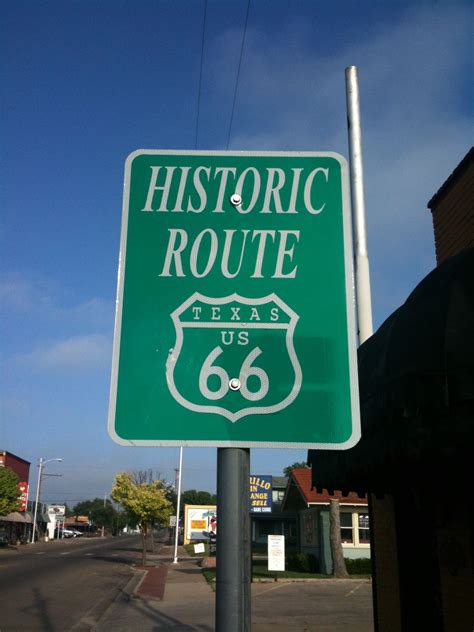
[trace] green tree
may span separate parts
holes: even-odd
[[[64,501],[65,511],[65,517],[68,518],[73,516],[74,515],[72,510],[70,509],[69,505],[65,502]]]
[[[184,516],[184,505],[216,505],[217,501],[217,496],[206,491],[200,491],[192,489],[185,491],[181,494],[181,509],[180,513]]]
[[[177,493],[174,485],[170,484],[166,484],[165,487],[165,495],[168,501],[172,504],[174,512],[176,512],[177,502]]]
[[[104,502],[104,498],[94,498],[96,499],[79,502],[73,508],[73,515],[87,515],[94,525],[100,527],[104,527],[110,531],[114,530],[117,520],[117,512],[109,498]]]
[[[285,476],[290,476],[292,470],[295,469],[300,468],[304,468],[309,469],[307,463],[305,462],[296,462],[291,465],[284,468],[283,472]]]
[[[161,526],[166,526],[172,513],[172,505],[166,497],[166,488],[163,480],[151,480],[141,472],[134,474],[123,472],[116,475],[111,495],[114,501],[120,503],[129,516],[136,521],[140,530],[142,541],[142,565],[146,566],[146,543],[149,527],[152,522]]]
[[[20,494],[18,486],[18,477],[14,471],[7,467],[2,467],[0,470],[0,515],[4,516],[14,511],[18,511],[20,508],[19,496]]]

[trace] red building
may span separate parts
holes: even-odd
[[[27,461],[7,451],[0,451],[0,467],[7,467],[11,469],[16,473],[18,477],[20,482],[24,482],[28,483],[29,479],[30,462]]]
[[[14,471],[17,474],[19,482],[19,496],[21,503],[20,511],[26,511],[27,506],[29,478],[30,462],[27,461],[13,454],[6,451],[0,451],[0,467],[7,467]]]

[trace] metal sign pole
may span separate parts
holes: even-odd
[[[346,69],[346,95],[348,126],[350,175],[353,216],[353,223],[355,254],[356,299],[359,334],[359,343],[361,344],[373,334],[369,263],[366,231],[362,152],[358,72],[357,67],[351,66]]]
[[[216,632],[248,632],[251,628],[251,555],[249,497],[250,450],[245,448],[219,448],[217,452],[217,497],[218,519],[216,595]]]
[[[358,71],[357,67],[351,66],[346,69],[346,94],[348,129],[350,175],[353,221],[353,230],[355,246],[355,268],[356,286],[355,290],[359,335],[359,344],[363,344],[373,333],[370,275],[366,230],[362,151]],[[374,608],[376,612],[377,598],[376,552],[372,519],[373,496],[368,494],[368,507],[371,524],[370,537],[372,568],[372,591]]]

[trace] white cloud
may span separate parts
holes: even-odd
[[[32,281],[19,275],[5,275],[0,281],[0,304],[3,309],[18,312],[23,312],[28,311],[34,308],[40,309],[45,307],[48,303],[46,288],[42,287],[39,283],[34,284]]]
[[[470,17],[468,4],[437,4],[427,7],[407,7],[400,21],[384,23],[370,38],[361,32],[359,37],[341,43],[339,53],[325,56],[312,45],[311,38],[315,36],[307,25],[292,21],[281,33],[272,33],[271,41],[266,33],[250,31],[247,37],[239,88],[231,149],[304,150],[335,150],[347,156],[347,141],[344,69],[351,64],[359,66],[363,133],[367,222],[373,282],[374,304],[380,318],[386,316],[404,300],[413,287],[434,265],[434,245],[431,216],[425,205],[469,149],[472,138],[472,122],[467,112],[466,86],[472,71],[470,59]],[[228,61],[225,54],[227,34],[215,43],[222,50],[216,70],[217,84],[221,90],[228,83]],[[246,126],[246,133],[239,132],[239,123]],[[248,124],[253,118],[258,122],[252,129]]]
[[[80,325],[84,327],[111,326],[114,314],[114,307],[112,302],[96,297],[68,305],[64,305],[64,298],[59,297],[60,292],[49,282],[42,279],[16,274],[6,274],[0,281],[0,305],[5,312],[29,315],[44,322],[61,322],[71,325]]]
[[[52,344],[48,347],[44,346],[29,353],[16,357],[16,362],[34,369],[49,370],[85,370],[102,369],[110,366],[112,342],[109,337],[98,334],[73,337]]]

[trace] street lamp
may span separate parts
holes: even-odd
[[[47,463],[55,461],[62,462],[62,458],[57,458],[45,460],[42,458],[40,458],[38,467],[39,467],[36,492],[36,497],[34,513],[33,522],[32,536],[31,543],[34,543],[35,538],[37,515],[39,501],[41,484],[43,472],[43,468]]]

